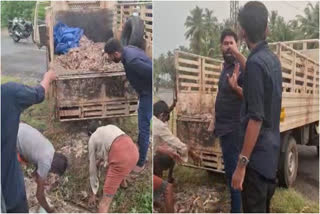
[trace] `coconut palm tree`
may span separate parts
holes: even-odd
[[[214,56],[215,53],[216,55],[216,49],[218,48],[219,42],[219,30],[218,19],[214,16],[213,15],[213,10],[210,10],[206,8],[205,10],[204,17],[204,26],[205,32],[202,41],[201,55],[208,56]],[[209,51],[212,50],[214,51]]]
[[[315,6],[311,3],[309,2],[304,10],[304,16],[300,15],[297,15],[296,17],[299,23],[299,27],[302,32],[304,36],[304,39],[319,38],[319,2],[316,3]]]
[[[185,24],[185,26],[187,30],[185,34],[186,39],[190,39],[190,47],[193,53],[199,54],[201,50],[201,40],[203,37],[205,33],[204,24],[203,9],[202,9],[197,6],[195,6],[197,7],[190,11],[191,15],[187,17]]]

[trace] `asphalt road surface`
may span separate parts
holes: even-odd
[[[298,145],[298,153],[299,151],[298,160],[299,160],[298,167],[298,172],[296,181],[294,185],[294,188],[309,199],[315,201],[319,202],[319,158],[317,155],[317,150],[315,146],[306,146]],[[169,106],[172,102],[173,98],[173,90],[169,89],[159,88],[159,92],[154,94],[156,97],[163,100],[168,103]]]
[[[33,43],[31,37],[27,39],[23,39],[16,43],[9,36],[6,30],[1,30],[1,69],[2,75],[17,77],[22,78],[22,81],[25,82],[37,80],[41,80],[43,75],[46,71],[46,51],[44,48],[40,49]]]

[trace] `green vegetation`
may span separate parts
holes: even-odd
[[[189,47],[184,47],[182,46],[178,48],[180,50],[193,53],[199,55],[206,56],[214,58],[221,59],[220,46],[220,35],[224,28],[232,28],[232,24],[229,19],[220,21],[215,16],[214,10],[204,9],[197,7],[190,11],[190,15],[186,18],[185,25],[186,29],[185,36],[190,42]],[[319,38],[319,2],[315,3],[308,3],[304,11],[304,15],[297,15],[295,19],[287,21],[275,11],[269,11],[269,29],[268,42],[287,41],[306,39],[315,39]],[[166,87],[169,86],[173,87],[175,82],[174,55],[172,51],[169,51],[165,54],[161,54],[158,58],[154,60],[154,83]],[[248,50],[244,44],[239,48],[246,57],[248,54]]]
[[[33,22],[34,13],[35,11],[36,1],[1,1],[1,27],[6,27],[9,19],[10,20],[16,17],[20,17]],[[39,7],[38,14],[38,19],[44,20],[45,14],[45,7],[49,5],[49,2],[42,2]]]
[[[275,193],[272,199],[271,206],[271,211],[275,213],[319,213],[319,203],[314,202],[307,199],[301,194],[295,191],[294,189],[290,189],[278,188]]]

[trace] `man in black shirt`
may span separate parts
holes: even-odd
[[[220,40],[221,50],[224,60],[223,69],[219,79],[218,88],[219,88],[215,104],[215,112],[213,115],[213,119],[209,127],[208,131],[212,133],[213,129],[215,135],[220,138],[220,144],[222,149],[226,176],[228,185],[230,189],[231,203],[231,213],[241,213],[241,192],[232,188],[231,186],[232,176],[237,164],[238,158],[240,151],[239,133],[240,117],[240,112],[242,101],[242,80],[244,65],[245,67],[246,58],[238,51],[237,44],[238,39],[236,34],[230,29],[226,29],[222,32]],[[239,63],[241,66],[241,72],[239,69]]]
[[[241,112],[240,136],[242,147],[239,157],[237,167],[233,175],[232,182],[233,189],[242,190],[242,203],[244,212],[253,212],[262,213],[270,211],[270,202],[275,190],[275,181],[280,149],[280,132],[279,127],[281,106],[282,90],[282,79],[280,62],[276,55],[270,50],[266,41],[268,16],[268,12],[264,4],[254,1],[245,4],[243,8],[239,11],[238,19],[241,27],[241,34],[250,49],[250,54],[247,59],[243,80],[243,104]]]

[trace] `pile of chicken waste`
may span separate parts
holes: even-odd
[[[57,64],[68,70],[99,71],[108,72],[123,71],[123,67],[122,63],[115,63],[108,60],[107,54],[104,54],[104,43],[102,42],[96,43],[90,40],[83,34],[79,42],[79,47],[73,48],[69,50],[67,54],[61,55],[55,57],[55,64]]]

